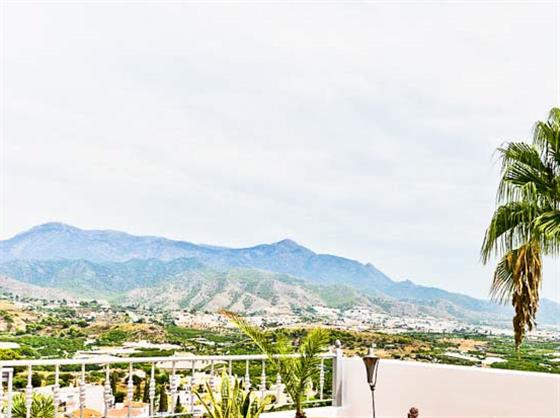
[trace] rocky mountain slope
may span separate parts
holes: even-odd
[[[44,289],[58,289],[66,294],[84,298],[102,298],[117,302],[164,306],[171,308],[189,308],[215,310],[223,307],[250,312],[270,311],[279,312],[293,312],[319,304],[336,307],[363,305],[375,307],[381,312],[403,315],[424,313],[447,318],[453,317],[468,321],[476,321],[487,318],[509,320],[511,312],[509,308],[467,296],[436,288],[417,285],[410,281],[398,282],[392,280],[372,265],[332,255],[318,254],[290,240],[238,249],[202,245],[156,237],[135,236],[115,231],[89,231],[58,223],[49,223],[31,229],[5,241],[0,241],[0,274],[10,278],[10,286],[19,283],[20,291],[27,286]],[[560,316],[560,304],[543,300],[539,320],[555,324]]]
[[[264,244],[248,248],[235,249],[202,245],[156,237],[135,236],[115,231],[106,231],[84,230],[60,223],[48,223],[33,228],[10,239],[0,242],[0,263],[16,259],[21,260],[55,260],[59,259],[86,260],[97,262],[119,262],[135,259],[155,259],[167,261],[179,258],[194,258],[207,266],[219,269],[246,267],[288,274],[324,284],[341,283],[364,286],[380,291],[393,283],[387,276],[370,264],[363,264],[346,258],[316,253],[290,240],[285,240],[272,244]]]

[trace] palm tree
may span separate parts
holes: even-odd
[[[482,263],[487,263],[493,255],[500,259],[495,269],[490,293],[493,299],[503,303],[511,300],[515,313],[513,320],[516,347],[520,346],[527,330],[533,330],[539,303],[539,295],[542,279],[542,256],[558,257],[560,250],[560,108],[553,108],[550,112],[547,121],[538,121],[534,127],[532,144],[521,142],[510,142],[498,149],[501,160],[501,179],[497,194],[497,206],[486,232],[481,251]]]
[[[55,414],[54,402],[52,397],[38,393],[33,393],[30,414],[30,418],[53,418]],[[26,403],[25,394],[18,393],[13,396],[12,413],[12,417],[17,418],[26,418]]]
[[[303,409],[303,403],[307,386],[309,382],[316,378],[319,372],[320,359],[318,355],[324,351],[328,343],[328,333],[325,329],[317,328],[309,331],[299,344],[297,352],[294,352],[292,345],[285,337],[279,336],[273,344],[267,334],[238,315],[228,311],[221,311],[224,315],[256,344],[275,366],[286,388],[286,391],[293,401],[296,410],[295,418],[306,418]]]

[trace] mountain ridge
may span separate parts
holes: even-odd
[[[350,259],[326,254],[318,254],[288,239],[284,239],[275,243],[242,248],[215,247],[151,236],[138,236],[111,230],[85,230],[61,223],[46,223],[32,228],[6,240],[0,241],[0,263],[15,259],[31,260],[52,259],[83,259],[99,262],[112,261],[119,262],[137,258],[141,259],[156,258],[166,261],[177,258],[197,258],[204,264],[216,268],[251,267],[299,276],[312,280],[321,280],[326,283],[337,283],[341,281],[357,286],[365,286],[369,291],[380,290],[390,286],[393,281],[370,263],[366,265]]]
[[[296,294],[310,303],[332,302],[363,303],[406,310],[415,309],[447,316],[451,313],[468,318],[479,318],[481,313],[506,318],[512,310],[488,301],[434,287],[422,286],[409,281],[394,281],[370,263],[365,264],[343,257],[327,254],[318,254],[290,239],[243,248],[232,248],[172,240],[155,236],[138,236],[114,230],[86,230],[60,223],[47,223],[32,228],[0,242],[0,274],[30,285],[73,290],[74,294],[110,296],[124,300],[135,294],[143,298],[157,288],[160,303],[165,303],[164,293],[173,287],[172,292],[183,291],[209,301],[208,297],[214,286],[230,289],[220,300],[236,297],[242,292],[255,299],[255,304],[264,308],[273,306],[271,301],[247,287],[247,280],[237,274],[240,270],[254,281],[262,280],[277,288],[283,288],[278,297],[280,304],[294,306],[299,303],[289,295]],[[541,317],[547,322],[557,322],[560,315],[560,305],[545,299]],[[194,304],[212,308],[212,303],[200,301]],[[167,300],[180,306],[174,295]],[[343,286],[338,294],[336,286]]]

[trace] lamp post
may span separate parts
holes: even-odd
[[[377,374],[379,362],[380,358],[375,355],[374,349],[376,344],[372,344],[372,346],[368,349],[368,353],[363,358],[364,363],[366,368],[367,377],[367,381],[370,387],[372,399],[372,408],[373,418],[376,418],[375,411],[375,401],[374,394],[375,388],[377,381]]]

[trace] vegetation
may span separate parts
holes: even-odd
[[[510,300],[515,310],[513,322],[516,347],[520,345],[527,331],[533,329],[539,302],[539,293],[542,277],[542,256],[557,257],[560,253],[560,108],[553,108],[549,114],[548,121],[538,121],[534,127],[532,144],[521,142],[511,142],[498,149],[502,163],[501,178],[497,194],[497,207],[487,229],[481,251],[483,263],[487,263],[491,256],[495,255],[500,258],[495,270],[491,290],[492,297],[503,302]]]
[[[209,383],[206,383],[206,390],[204,395],[197,391],[195,393],[210,418],[258,418],[267,406],[271,402],[272,398],[268,396],[261,400],[253,395],[251,391],[245,392],[242,387],[239,379],[233,379],[233,384],[224,370],[221,377],[220,395],[218,399],[215,395]]]
[[[293,401],[296,411],[295,418],[304,418],[303,403],[306,390],[309,384],[318,374],[320,360],[318,355],[324,351],[328,342],[328,333],[325,329],[317,328],[309,331],[304,337],[295,351],[289,339],[282,335],[277,335],[273,343],[269,335],[252,325],[243,318],[231,312],[222,312],[267,355],[269,359],[276,367],[286,387],[287,392]],[[290,356],[297,353],[297,356]]]
[[[30,418],[54,418],[55,412],[53,398],[50,396],[37,393],[33,394]],[[26,418],[25,394],[17,393],[13,395],[12,417],[17,418]]]
[[[40,335],[23,335],[21,336],[14,336],[0,337],[0,341],[4,341],[17,342],[22,348],[14,351],[19,352],[22,357],[33,358],[42,358],[65,357],[78,351],[84,349],[84,340],[80,337],[55,337]]]
[[[164,413],[168,412],[169,407],[168,400],[168,396],[165,387],[163,384],[159,386],[159,412]]]
[[[0,350],[0,360],[51,358],[73,358],[78,351],[96,349],[101,344],[120,346],[126,342],[146,340],[153,343],[172,343],[178,347],[153,347],[139,348],[131,355],[143,357],[172,355],[177,351],[203,355],[228,355],[261,353],[261,349],[249,338],[238,332],[223,328],[210,329],[190,328],[176,325],[171,317],[163,313],[148,312],[145,323],[125,322],[129,311],[137,315],[146,312],[137,307],[103,307],[93,303],[71,306],[36,303],[33,309],[22,308],[6,300],[0,300],[0,308],[10,314],[16,321],[13,329],[0,332],[0,342],[17,343]],[[333,344],[336,339],[342,341],[345,355],[363,355],[372,342],[377,343],[379,357],[435,363],[556,373],[560,373],[560,339],[529,336],[517,351],[512,340],[506,336],[486,335],[471,332],[437,333],[407,332],[391,334],[369,330],[361,331],[330,329],[328,343]],[[271,344],[278,340],[295,342],[293,352],[299,352],[307,332],[305,328],[296,326],[288,328],[271,328],[265,333]],[[119,402],[126,398],[126,386],[127,364],[114,364],[110,378],[113,393]],[[54,384],[54,368],[38,366],[33,368],[32,382],[34,387]],[[60,370],[61,386],[77,385],[80,378],[80,366],[63,366]],[[86,366],[86,382],[103,384],[104,376],[99,366]],[[14,372],[14,388],[23,390],[27,383],[27,368],[15,367]],[[158,395],[162,386],[168,389],[169,373],[156,367],[155,374]],[[249,361],[249,373],[253,382],[260,381],[262,363]],[[148,399],[148,388],[145,378],[141,383],[142,393],[138,392],[136,378],[134,399]],[[245,362],[232,362],[232,374],[239,376],[245,376]],[[275,376],[279,368],[274,361],[266,361],[266,376]],[[332,362],[324,361],[325,383],[332,380]],[[332,387],[327,383],[324,387],[324,399],[330,399]],[[307,405],[324,405],[312,394]],[[28,325],[41,323],[41,329],[31,334]],[[79,328],[83,335],[70,335],[67,328]],[[150,374],[149,364],[138,364],[139,368]],[[315,375],[311,378],[314,388],[318,388],[319,378]],[[170,399],[167,395],[167,410],[171,410]],[[497,359],[494,363],[487,359]]]

